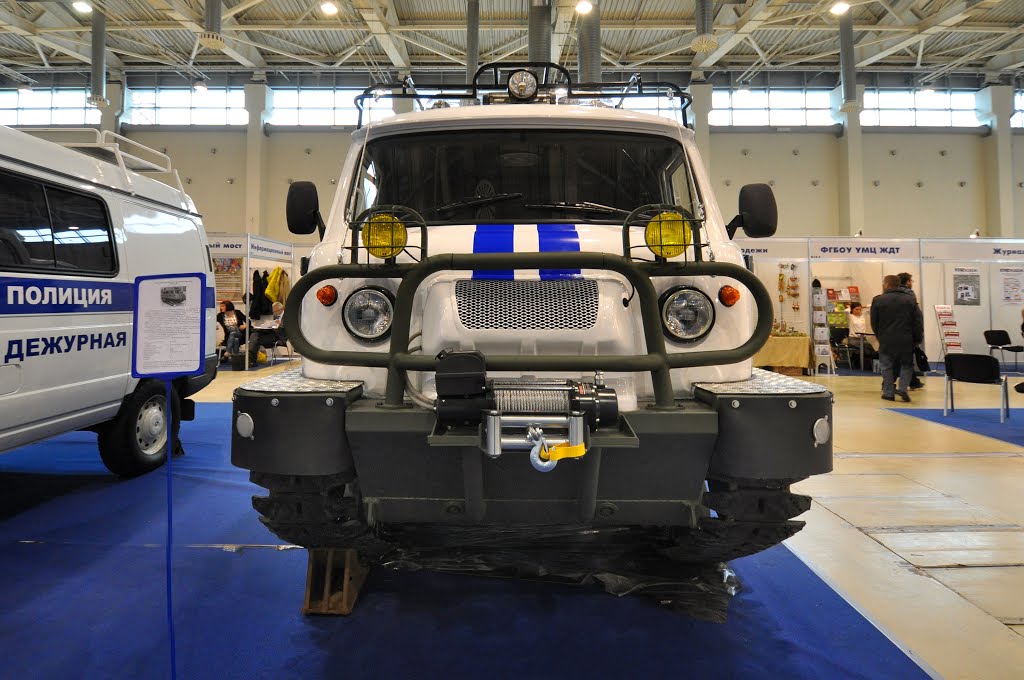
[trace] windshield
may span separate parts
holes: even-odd
[[[593,222],[621,224],[625,216],[639,206],[655,203],[681,205],[699,220],[703,217],[690,165],[680,144],[663,136],[557,130],[466,130],[387,137],[368,142],[350,206],[350,219],[377,205],[402,205],[421,213],[427,224]]]

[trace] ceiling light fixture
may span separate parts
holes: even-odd
[[[586,0],[581,0],[575,4],[575,11],[579,14],[587,14],[591,12],[593,8],[593,4]]]
[[[195,93],[200,94],[206,94],[208,90],[205,79],[196,79],[193,83],[193,89]]]
[[[862,237],[863,235],[863,230],[861,229],[854,234],[853,233],[853,237]]]
[[[338,6],[333,2],[328,1],[321,3],[320,8],[322,13],[327,16],[333,16],[338,14],[339,10]]]
[[[830,13],[836,16],[840,16],[848,12],[850,8],[849,3],[840,1],[834,3],[829,10]]]
[[[30,94],[32,91],[32,85],[29,83],[19,83],[17,90],[20,94]]]
[[[974,239],[976,239],[980,237],[980,229],[975,229],[969,236],[969,238]]]
[[[930,86],[923,86],[919,91],[920,94],[926,96],[930,96],[935,94],[935,90]]]
[[[90,14],[93,10],[91,4],[82,0],[78,0],[72,3],[72,7],[78,12],[84,14]]]

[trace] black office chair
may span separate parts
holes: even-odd
[[[837,364],[844,361],[849,369],[853,370],[851,355],[851,347],[843,342],[849,335],[849,329],[845,328],[829,327],[830,339],[830,343],[832,350],[836,357]]]
[[[1007,379],[1001,375],[1000,363],[992,356],[976,354],[947,354],[945,358],[945,397],[943,415],[947,416],[949,412],[955,412],[955,406],[953,390],[953,383],[957,381],[971,383],[1001,385],[1000,423],[1009,418],[1009,401]]]
[[[266,348],[268,355],[268,364],[273,365],[275,364],[278,358],[278,350],[283,349],[287,351],[288,361],[291,361],[293,357],[293,352],[291,347],[286,340],[282,340],[278,339],[271,347]]]
[[[1005,350],[1014,353],[1015,363],[1015,371],[1018,371],[1019,367],[1018,357],[1020,352],[1024,352],[1024,346],[1020,345],[1012,345],[1010,337],[1007,331],[1003,330],[988,330],[984,332],[985,340],[989,347],[989,353],[992,354],[993,350],[1000,350],[1001,354],[1001,359],[1005,361]]]

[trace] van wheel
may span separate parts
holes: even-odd
[[[98,441],[101,458],[108,469],[115,474],[124,477],[135,477],[160,467],[166,460],[167,442],[166,391],[160,382],[147,381],[139,384],[135,391],[125,401],[117,415],[100,430]],[[180,426],[180,412],[177,394],[172,392],[173,430],[176,436]]]

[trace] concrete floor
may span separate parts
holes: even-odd
[[[803,516],[808,526],[786,543],[796,555],[932,675],[945,678],[1024,679],[1024,448],[883,409],[894,404],[880,400],[878,377],[813,377],[835,393],[835,472],[803,481],[795,489],[816,499],[811,510]],[[236,385],[296,364],[283,361],[276,366],[249,373],[222,372],[214,384],[196,396],[201,401],[228,401]],[[957,385],[958,408],[993,408],[999,402],[995,387],[975,385]],[[942,379],[930,378],[923,390],[912,393],[913,403],[898,406],[942,408]],[[1011,407],[1024,407],[1024,396],[1011,392]]]

